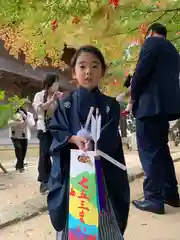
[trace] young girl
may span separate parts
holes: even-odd
[[[125,164],[121,140],[118,129],[120,112],[119,105],[114,98],[109,97],[101,93],[98,87],[101,79],[104,75],[106,70],[106,65],[102,53],[96,48],[92,46],[82,46],[75,54],[72,60],[72,64],[73,74],[79,86],[77,90],[68,97],[59,102],[58,107],[50,124],[49,128],[53,138],[51,149],[53,157],[53,166],[50,180],[51,186],[48,198],[48,204],[51,220],[53,225],[58,232],[57,239],[61,239],[61,234],[63,240],[68,240],[68,228],[67,224],[68,218],[68,207],[69,203],[68,199],[69,183],[70,149],[75,149],[88,150],[86,147],[90,145],[85,137],[77,136],[77,133],[80,129],[84,125],[91,107],[98,108],[102,117],[102,129],[100,138],[98,142],[98,149],[104,152],[123,164]],[[99,215],[99,240],[121,240],[127,224],[129,208],[129,185],[127,176],[127,172],[120,169],[104,159],[100,159],[103,173],[106,192],[107,204],[106,208],[108,212]]]
[[[30,140],[31,134],[31,127],[35,125],[35,122],[32,113],[28,112],[28,108],[30,103],[27,99],[24,104],[19,108],[11,120],[8,121],[8,124],[10,128],[10,138],[11,138],[15,149],[15,153],[17,160],[16,167],[15,165],[16,171],[24,172],[24,160],[26,155],[28,143],[29,138]]]
[[[40,185],[40,191],[43,195],[44,194],[48,191],[47,182],[48,184],[49,177],[51,170],[51,162],[49,150],[52,142],[52,138],[50,133],[48,130],[48,125],[51,118],[57,106],[57,100],[62,97],[62,93],[59,92],[60,83],[58,75],[54,74],[48,74],[45,79],[43,83],[43,87],[44,89],[36,94],[34,98],[33,105],[35,111],[37,116],[37,130],[38,134],[37,135],[40,143],[39,146],[39,162],[38,169],[39,173],[38,180],[41,184]]]

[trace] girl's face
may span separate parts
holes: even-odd
[[[60,84],[58,80],[56,80],[49,89],[50,92],[53,93],[54,93],[59,90]]]
[[[73,74],[79,85],[85,88],[89,89],[93,89],[93,88],[98,86],[103,75],[104,75],[101,63],[97,57],[90,53],[86,52],[82,52],[78,57],[75,67],[73,71]]]

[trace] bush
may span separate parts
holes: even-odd
[[[11,98],[9,98],[7,103],[3,103],[3,101],[5,97],[5,91],[1,90],[0,91],[0,129],[3,128],[7,127],[8,120],[10,119],[20,106],[22,106],[25,101],[25,99],[21,99],[17,96],[15,96]]]

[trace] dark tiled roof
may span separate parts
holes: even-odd
[[[23,77],[32,79],[42,81],[45,75],[45,72],[31,68],[27,68],[19,63],[15,61],[6,59],[1,57],[0,58],[0,71],[4,71],[12,73],[23,76]]]
[[[27,79],[31,80],[40,81],[42,82],[48,72],[55,72],[59,74],[62,86],[63,87],[68,88],[72,88],[72,87],[69,81],[71,80],[71,70],[69,69],[65,69],[65,71],[58,71],[60,70],[52,67],[40,67],[34,68],[29,64],[23,62],[25,61],[21,60],[20,60],[9,54],[9,51],[4,47],[4,43],[1,39],[0,42],[0,72],[4,72],[11,73],[15,75],[19,75]]]

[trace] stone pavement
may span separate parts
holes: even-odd
[[[129,179],[130,182],[137,178],[139,178],[143,176],[144,175],[139,158],[137,151],[129,151],[125,150],[125,157],[128,171]],[[180,148],[179,146],[177,147],[170,147],[171,153],[171,155],[175,162],[180,161]]]
[[[180,214],[180,208],[174,208],[166,206],[166,215],[157,215],[149,213],[139,211],[131,205],[128,226],[125,235],[125,240],[179,240],[180,232],[179,224]],[[15,225],[10,226],[0,230],[0,240],[55,240],[55,232],[52,226],[47,212],[46,212],[26,221],[22,221]],[[131,199],[141,199],[142,195],[142,179],[137,179],[130,184],[131,190]],[[176,162],[176,169],[179,182],[180,182],[180,162]]]
[[[36,199],[39,195],[39,187],[37,181],[36,182],[37,176],[37,153],[38,155],[37,149],[29,149],[27,155],[26,161],[28,162],[28,166],[26,171],[22,174],[15,172],[14,167],[15,163],[14,150],[0,150],[1,161],[8,171],[7,175],[0,171],[0,179],[1,187],[4,183],[4,188],[0,188],[0,202],[0,228],[7,222],[11,222],[15,219],[19,218],[17,211],[21,212],[21,215],[23,215],[23,208],[24,202],[28,201],[31,199]]]
[[[39,185],[37,181],[36,182],[37,176],[38,150],[37,148],[29,148],[27,156],[27,160],[28,164],[27,168],[25,172],[20,174],[14,171],[15,159],[13,150],[3,149],[5,150],[0,150],[1,160],[8,171],[8,174],[5,174],[0,171],[0,184],[4,187],[0,188],[0,230],[4,227],[22,220],[28,219],[37,215],[47,209],[46,204],[46,196],[39,195]],[[137,152],[129,152],[125,151],[125,155],[129,176],[129,180],[132,181],[144,175],[142,171]],[[172,150],[172,156],[176,161],[180,159],[180,147]]]

